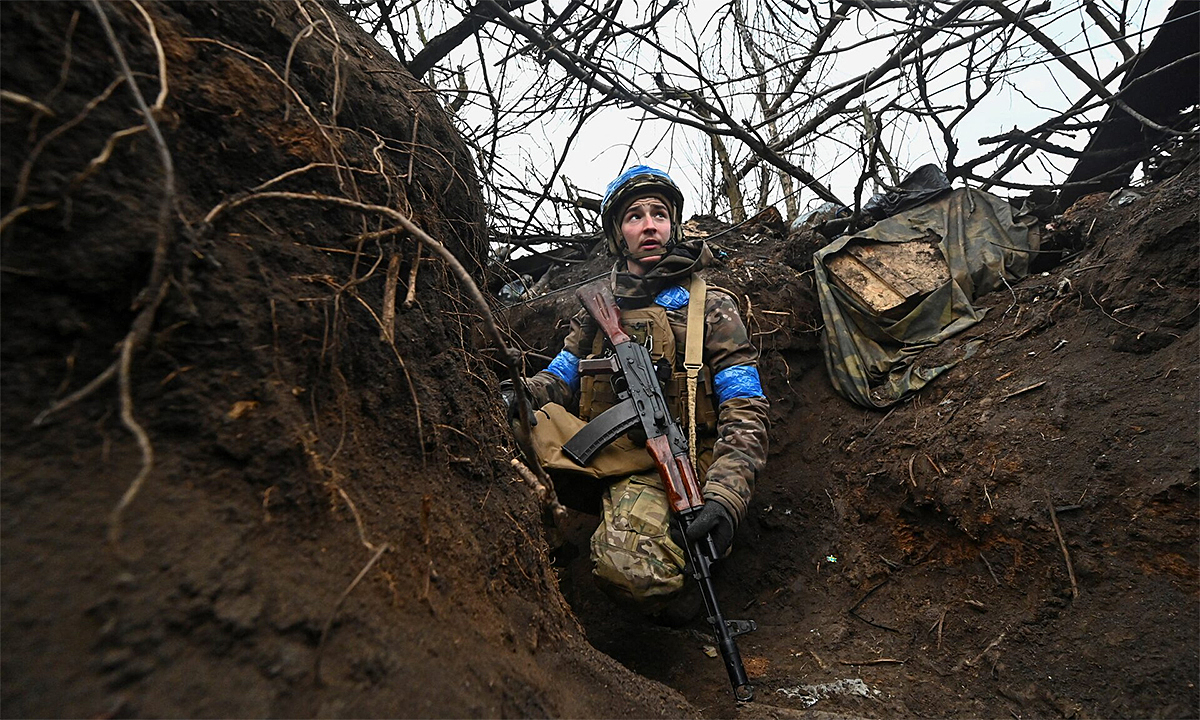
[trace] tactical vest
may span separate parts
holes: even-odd
[[[686,328],[681,326],[677,329],[670,324],[666,309],[657,304],[622,312],[621,325],[634,341],[646,346],[657,368],[671,414],[686,432],[691,417],[684,401],[686,394],[686,373],[683,368],[683,352],[677,352],[677,343],[685,342]],[[619,401],[613,385],[613,374],[586,375],[581,380],[579,414],[582,419],[589,421]],[[707,436],[715,435],[718,416],[711,371],[705,363],[699,372],[695,406],[697,432]],[[589,357],[601,357],[604,350],[604,333],[597,332]]]

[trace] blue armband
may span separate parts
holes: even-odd
[[[580,381],[579,365],[580,358],[569,351],[564,349],[554,358],[546,369],[547,372],[561,379],[572,392],[579,391]]]
[[[765,397],[757,368],[752,365],[737,365],[718,372],[714,377],[714,388],[719,404],[734,398],[746,398]]]

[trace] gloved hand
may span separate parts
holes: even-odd
[[[708,499],[687,530],[687,538],[694,543],[702,543],[705,537],[711,533],[716,547],[718,558],[723,557],[730,547],[734,533],[734,527],[733,520],[729,513],[721,503],[715,500]]]
[[[507,413],[507,419],[510,424],[519,420],[520,414],[520,406],[517,402],[524,402],[527,408],[531,426],[536,426],[537,422],[531,396],[526,386],[522,382],[518,391],[511,380],[503,380],[500,385],[500,396],[506,407]]]

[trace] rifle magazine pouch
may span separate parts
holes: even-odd
[[[574,415],[558,403],[549,403],[536,411],[537,425],[532,427],[532,443],[538,459],[553,481],[560,502],[574,510],[595,515],[601,513],[601,496],[610,483],[637,473],[657,473],[652,459],[644,447],[635,445],[626,434],[619,437],[595,455],[588,466],[581,466],[563,453],[562,446],[586,425],[585,421]]]

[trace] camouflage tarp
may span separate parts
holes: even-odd
[[[1032,218],[1014,218],[1006,200],[977,190],[961,188],[937,200],[887,218],[860,233],[844,236],[814,253],[814,272],[824,323],[823,344],[828,371],[835,388],[848,399],[867,407],[883,408],[895,404],[955,364],[921,368],[914,360],[918,354],[980,321],[985,313],[972,307],[972,300],[1027,275],[1031,250],[1038,250],[1037,229],[1031,230]],[[928,239],[931,232],[941,239],[938,246],[949,267],[949,281],[925,297],[902,318],[887,319],[831,281],[825,259],[853,242],[901,243]]]

